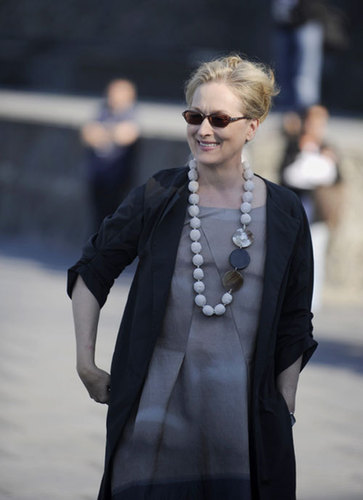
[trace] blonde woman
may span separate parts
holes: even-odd
[[[154,499],[227,499],[291,500],[295,498],[295,466],[291,426],[294,422],[295,396],[299,373],[316,347],[311,331],[312,256],[309,229],[301,204],[293,193],[255,175],[251,166],[241,161],[244,145],[253,138],[268,113],[275,88],[273,73],[265,67],[235,55],[202,64],[186,84],[187,110],[182,114],[187,123],[187,137],[192,156],[187,167],[162,170],[128,196],[112,217],[105,219],[98,233],[89,241],[79,262],[69,270],[68,293],[72,296],[77,344],[77,370],[91,397],[97,402],[109,404],[105,471],[99,500]],[[113,359],[110,375],[95,365],[94,356],[99,314],[114,280],[137,256],[139,261],[123,317]]]

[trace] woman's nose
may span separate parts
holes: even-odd
[[[209,122],[208,118],[206,117],[199,126],[198,133],[202,135],[208,135],[212,133],[213,132],[211,124]]]

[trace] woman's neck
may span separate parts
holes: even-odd
[[[202,164],[198,165],[199,182],[200,186],[206,189],[212,188],[211,189],[220,191],[233,190],[236,188],[236,184],[240,187],[242,184],[243,167],[241,163],[230,166],[207,166]]]
[[[232,167],[224,168],[223,167],[198,165],[199,182],[199,186],[200,205],[207,206],[225,208],[239,208],[241,203],[241,195],[243,188],[243,168],[241,163]]]
[[[200,205],[208,207],[231,208],[237,209],[240,208],[244,182],[243,175],[243,166],[241,164],[226,168],[221,168],[214,166],[198,165]],[[264,181],[258,177],[254,176],[253,181],[255,185],[252,207],[254,208],[262,206],[266,203],[266,186]]]

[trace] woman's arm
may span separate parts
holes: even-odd
[[[295,402],[297,387],[302,360],[302,356],[300,356],[294,363],[280,373],[277,378],[277,386],[279,391],[284,398],[288,407],[290,413],[294,413],[295,409]]]
[[[81,379],[88,391],[91,398],[100,403],[107,403],[109,399],[109,391],[110,377],[108,373],[98,368],[95,363],[95,349],[100,309],[99,303],[89,290],[79,275],[72,291],[72,301],[73,313],[76,337],[77,357],[77,371]]]

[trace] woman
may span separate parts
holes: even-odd
[[[326,257],[329,240],[329,229],[337,226],[343,200],[343,194],[342,189],[343,185],[336,152],[325,140],[325,134],[329,116],[328,110],[320,105],[314,105],[305,110],[300,131],[291,137],[287,134],[287,142],[280,168],[280,183],[294,191],[302,202],[309,221],[313,247],[315,265],[314,284],[314,290],[312,304],[312,309],[315,314],[322,306],[322,293],[325,276]]]
[[[311,334],[312,256],[308,225],[300,203],[293,193],[254,175],[250,167],[241,161],[243,147],[254,135],[267,114],[275,91],[273,74],[261,65],[233,56],[200,65],[186,86],[187,109],[183,114],[187,124],[188,141],[193,157],[187,168],[165,170],[156,174],[144,185],[134,190],[113,215],[104,221],[98,234],[90,240],[81,259],[69,272],[69,293],[72,297],[76,331],[78,372],[93,399],[109,404],[106,461],[99,499],[269,499],[290,500],[295,498],[295,469],[291,427],[299,372],[308,360],[316,346]],[[116,277],[137,256],[139,260],[115,349],[110,376],[94,364],[94,353],[99,312]]]

